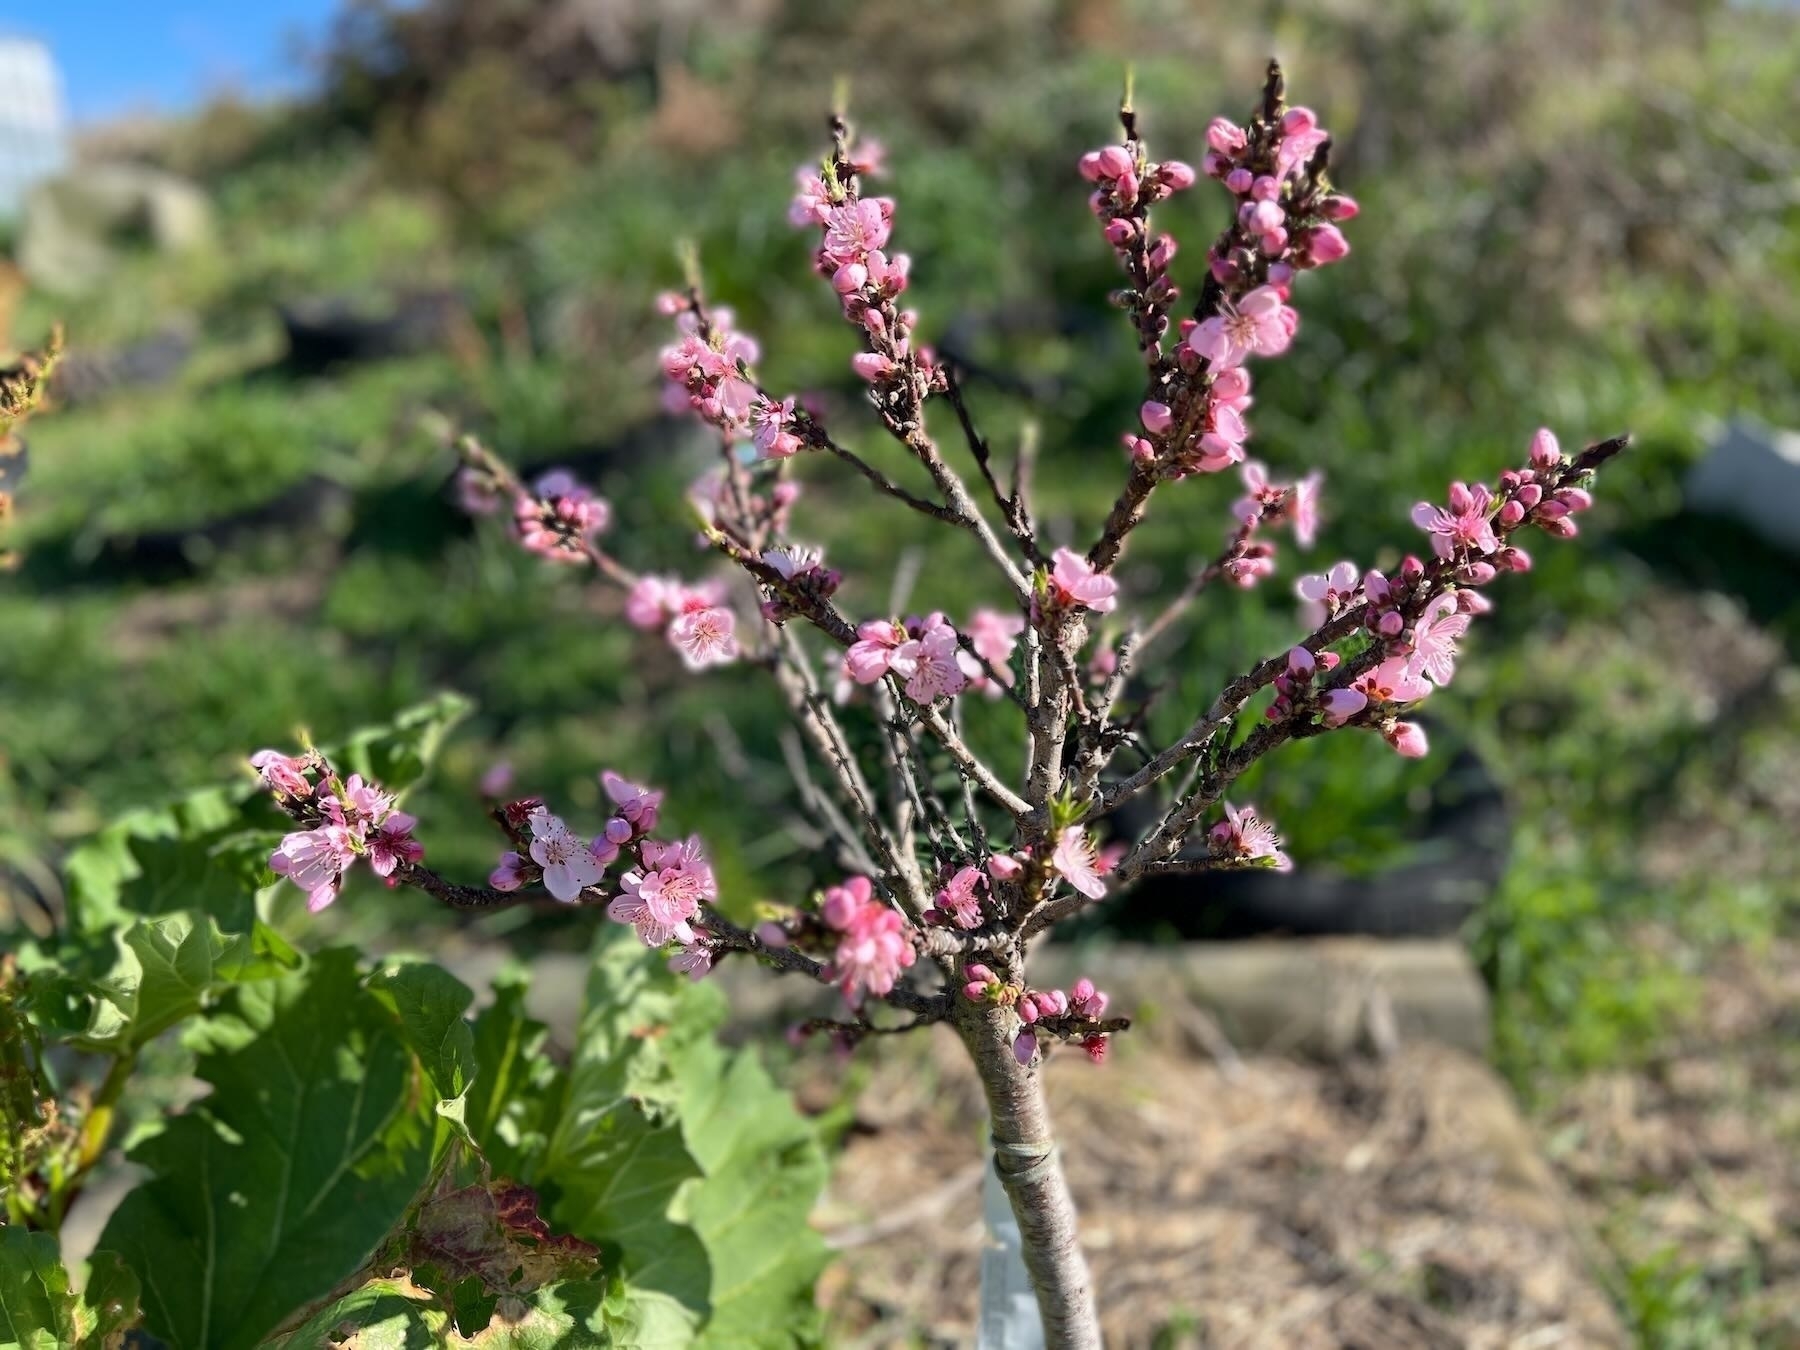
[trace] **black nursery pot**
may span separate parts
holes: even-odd
[[[1476,756],[1464,750],[1436,784],[1409,861],[1373,876],[1351,876],[1299,863],[1292,872],[1238,871],[1149,878],[1096,912],[1070,936],[1105,934],[1128,940],[1224,940],[1277,935],[1443,936],[1456,932],[1499,883],[1507,861],[1511,821],[1502,790]],[[1132,802],[1112,819],[1113,833],[1134,838],[1154,823],[1146,806]],[[1204,845],[1188,850],[1203,855]]]

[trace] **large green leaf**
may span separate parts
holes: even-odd
[[[247,933],[225,935],[213,918],[204,914],[178,913],[135,922],[119,936],[120,958],[111,973],[91,985],[89,1022],[73,1040],[84,1049],[119,1054],[131,1053],[173,1025],[208,1006],[221,991],[240,981],[272,978],[296,968],[300,958],[281,937],[257,919]]]
[[[111,1253],[98,1253],[91,1264],[87,1285],[80,1295],[73,1293],[53,1235],[0,1225],[0,1350],[99,1350],[118,1341],[120,1334],[139,1320],[138,1285],[134,1276]]]
[[[474,1048],[478,1071],[468,1097],[465,1118],[479,1148],[497,1173],[532,1181],[536,1179],[564,1088],[563,1076],[544,1051],[547,1029],[524,1013],[525,983],[523,975],[503,975],[495,981],[495,1000],[474,1021]]]
[[[616,1332],[622,1345],[787,1346],[811,1341],[818,1321],[810,1293],[825,1255],[806,1222],[827,1172],[814,1132],[749,1052],[726,1053],[713,1038],[724,1009],[717,991],[670,976],[659,959],[626,938],[605,942],[590,976],[577,1056],[571,1067],[565,1104],[545,1159],[543,1174],[563,1192],[559,1218],[580,1235],[617,1244],[631,1296],[628,1312],[642,1323],[635,1335]]]
[[[417,1057],[437,1095],[436,1112],[446,1124],[449,1135],[475,1145],[466,1121],[467,1094],[477,1074],[473,1029],[464,1015],[473,1000],[473,992],[448,972],[433,964],[411,962],[389,966],[377,972],[370,981],[371,991],[396,1014],[404,1039]]]
[[[243,987],[237,992],[238,1016],[204,1023],[214,1047],[200,1058],[197,1075],[213,1086],[211,1094],[131,1153],[154,1177],[128,1196],[107,1226],[100,1246],[120,1252],[144,1281],[146,1328],[177,1350],[235,1350],[252,1345],[287,1315],[326,1294],[361,1266],[405,1211],[427,1177],[430,1152],[414,1062],[391,1012],[363,987],[352,952],[322,952],[302,974]]]

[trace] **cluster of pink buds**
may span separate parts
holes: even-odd
[[[1259,817],[1253,806],[1235,807],[1227,801],[1223,806],[1225,818],[1213,826],[1207,837],[1208,851],[1214,859],[1237,866],[1263,866],[1279,871],[1291,871],[1292,863],[1281,847],[1282,842],[1272,822]]]
[[[397,871],[423,859],[423,847],[411,836],[417,822],[413,816],[395,809],[393,795],[355,774],[341,782],[321,756],[311,753],[294,758],[266,748],[251,757],[251,764],[284,809],[303,829],[286,834],[268,860],[272,871],[287,878],[307,894],[309,911],[317,913],[336,900],[345,873],[356,860],[365,859],[373,872],[392,885]]]
[[[861,196],[858,178],[878,171],[881,156],[846,141],[818,171],[803,167],[798,173],[799,190],[790,207],[789,220],[800,228],[818,228],[822,239],[813,259],[816,271],[830,282],[847,318],[868,333],[869,349],[852,356],[852,366],[859,377],[884,391],[910,378],[914,383],[910,396],[923,399],[933,388],[938,375],[930,349],[913,348],[912,335],[919,318],[913,310],[901,310],[896,302],[909,286],[911,259],[904,253],[889,255],[886,248],[892,234],[895,204],[891,198]]]
[[[725,601],[725,587],[717,581],[704,581],[691,587],[672,577],[647,575],[637,579],[626,597],[624,613],[629,624],[643,631],[661,630],[691,670],[730,663],[739,656],[735,615]]]
[[[1592,507],[1592,497],[1586,488],[1575,486],[1559,487],[1546,495],[1543,480],[1562,468],[1564,461],[1557,438],[1547,428],[1539,428],[1530,442],[1528,465],[1522,469],[1505,471],[1500,475],[1497,520],[1500,525],[1509,530],[1525,525],[1536,525],[1555,538],[1572,538],[1579,532],[1572,517]],[[1515,565],[1511,570],[1526,570]]]
[[[820,549],[789,545],[763,551],[760,561],[780,577],[781,587],[769,586],[770,593],[761,606],[762,615],[771,623],[781,624],[798,612],[796,605],[821,605],[835,593],[841,584],[842,576],[838,569],[824,567]]]
[[[513,526],[516,537],[525,549],[556,562],[580,563],[588,559],[588,546],[607,528],[611,513],[609,504],[566,471],[553,470],[533,482],[530,493],[521,493],[515,498]]]
[[[866,876],[854,876],[825,892],[820,908],[821,922],[840,937],[826,973],[852,1006],[859,1006],[866,993],[882,997],[892,991],[901,971],[914,965],[916,953],[908,923],[897,911],[875,898],[871,881]]]
[[[1328,673],[1340,664],[1340,655],[1327,649],[1316,656],[1303,645],[1290,649],[1285,670],[1274,679],[1276,697],[1265,714],[1269,721],[1281,721],[1293,716],[1297,707],[1306,705],[1312,697],[1312,688],[1315,677],[1320,671]]]
[[[1036,1055],[1041,1037],[1078,1041],[1093,1063],[1102,1063],[1107,1052],[1107,1037],[1098,1025],[1109,1002],[1109,996],[1096,988],[1090,978],[1077,979],[1071,990],[1025,991],[1016,997],[1015,1006],[1023,1027],[1013,1042],[1014,1055],[1021,1064],[1029,1064]]]
[[[1155,203],[1192,186],[1198,178],[1192,166],[1179,161],[1149,162],[1139,142],[1133,141],[1125,145],[1110,145],[1082,156],[1078,166],[1082,177],[1096,186],[1088,201],[1132,283],[1114,296],[1115,302],[1132,311],[1145,347],[1153,346],[1168,331],[1167,311],[1179,294],[1168,273],[1178,248],[1175,238],[1166,233],[1151,237],[1148,209]]]
[[[936,893],[933,906],[921,915],[925,922],[968,930],[979,928],[987,921],[980,896],[987,886],[987,877],[979,867],[963,866],[955,871]]]
[[[858,640],[847,649],[842,666],[845,677],[858,684],[870,685],[890,675],[903,680],[906,696],[921,705],[960,693],[970,680],[964,662],[970,658],[961,649],[956,630],[941,612],[934,612],[922,618],[910,617],[903,623],[887,620],[871,620],[857,627]]]
[[[1359,209],[1352,198],[1331,191],[1324,181],[1319,157],[1330,138],[1310,109],[1297,106],[1278,113],[1266,108],[1242,128],[1224,118],[1214,119],[1207,131],[1208,150],[1201,167],[1238,199],[1236,239],[1221,241],[1211,256],[1213,276],[1228,287],[1252,270],[1256,261],[1232,245],[1240,239],[1250,242],[1267,262],[1267,279],[1272,285],[1284,286],[1296,271],[1336,262],[1348,254],[1349,246],[1336,223],[1354,218]]]
[[[1210,344],[1206,351],[1218,356],[1210,382],[1200,393],[1197,414],[1179,436],[1170,438],[1176,427],[1176,412],[1165,403],[1150,399],[1140,407],[1140,419],[1146,430],[1172,444],[1166,467],[1171,478],[1219,472],[1245,460],[1244,443],[1251,433],[1243,414],[1252,404],[1250,375],[1239,363],[1252,347],[1236,350],[1228,337],[1224,345]],[[1196,325],[1190,320],[1183,320],[1183,332],[1188,341],[1181,347],[1177,360],[1190,374],[1197,372],[1204,357],[1195,343],[1196,335],[1211,331],[1213,325],[1251,323],[1257,311],[1253,310]],[[1128,434],[1124,444],[1135,460],[1155,460],[1157,445],[1142,437]],[[1276,354],[1287,346],[1284,339],[1278,346],[1267,342],[1268,354]],[[1282,306],[1279,312],[1294,318],[1294,311]],[[1245,303],[1257,304],[1247,296]]]

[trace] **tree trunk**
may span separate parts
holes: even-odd
[[[1008,1011],[959,1001],[958,1027],[983,1083],[990,1113],[996,1168],[1020,1228],[1025,1263],[1035,1288],[1049,1350],[1099,1350],[1101,1339],[1088,1269],[1079,1242],[1075,1209],[1054,1144],[1041,1080],[1042,1066],[1021,1066],[1013,1054]]]

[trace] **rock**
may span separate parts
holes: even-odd
[[[1727,517],[1744,524],[1770,544],[1794,554],[1800,554],[1800,433],[1774,429],[1747,419],[1735,419],[1716,437],[1707,456],[1692,468],[1685,485],[1686,504],[1695,511]]]
[[[205,247],[213,237],[212,210],[202,189],[182,178],[145,165],[114,164],[84,166],[38,184],[27,196],[20,227],[17,254],[22,269],[35,286],[64,293],[88,290],[98,285],[126,251],[146,247],[169,254]]]

